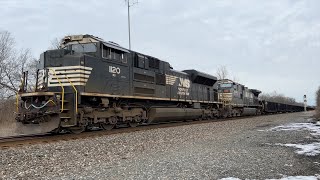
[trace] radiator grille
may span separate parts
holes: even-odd
[[[154,77],[146,75],[135,73],[134,74],[134,79],[136,80],[150,82],[154,83],[155,79],[154,81]]]

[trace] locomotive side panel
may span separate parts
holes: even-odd
[[[84,89],[85,92],[99,93],[103,93],[115,95],[130,95],[130,81],[129,68],[127,64],[119,62],[117,63],[110,60],[94,58],[89,56],[85,56],[85,66],[93,68],[89,78]]]

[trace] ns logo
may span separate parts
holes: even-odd
[[[115,75],[116,74],[120,74],[121,73],[121,69],[118,67],[113,66],[109,66],[109,72]]]
[[[186,88],[190,88],[190,80],[189,79],[179,78],[180,81],[179,86],[182,87]]]

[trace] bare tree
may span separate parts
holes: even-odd
[[[49,48],[49,50],[60,49],[61,48],[60,45],[61,43],[59,38],[54,38],[51,42],[51,44]]]
[[[229,75],[227,68],[225,66],[221,66],[219,67],[218,68],[216,74],[216,75],[219,80],[226,79],[228,78],[228,73]]]
[[[2,89],[5,87],[14,90],[11,86],[8,86],[6,78],[7,71],[6,67],[10,58],[11,60],[14,54],[13,50],[14,46],[14,40],[11,36],[9,32],[5,31],[4,32],[0,32],[0,88]]]
[[[9,98],[16,94],[19,90],[19,85],[20,87],[23,71],[28,71],[28,66],[31,62],[32,57],[29,49],[24,49],[17,51],[15,47],[15,42],[13,38],[9,32],[4,31],[0,33],[0,97],[1,99],[5,98]]]
[[[239,83],[240,83],[240,79],[238,77],[234,76],[232,77],[232,81]]]
[[[286,95],[280,94],[279,94],[275,91],[269,94],[270,93],[264,93],[258,96],[261,100],[265,100],[273,102],[288,104],[299,105],[303,105],[303,103],[300,103],[295,100],[295,98],[289,97],[284,96]]]

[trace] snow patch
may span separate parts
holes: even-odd
[[[313,176],[286,176],[280,179],[265,179],[268,180],[318,180],[320,177],[320,175],[317,175]],[[229,177],[220,179],[221,180],[240,180],[242,179],[232,177]]]
[[[306,130],[311,132],[310,134],[314,136],[320,136],[320,126],[316,124],[310,123],[290,123],[292,124],[283,125],[271,128],[272,129],[264,130],[257,130],[260,131],[301,131]]]
[[[316,142],[315,143],[307,144],[286,144],[276,143],[275,145],[283,146],[288,147],[293,147],[299,149],[295,151],[297,154],[309,156],[315,156],[320,154],[320,143]]]
[[[258,130],[261,131],[305,131],[309,131],[312,136],[320,137],[320,126],[316,125],[318,124],[308,123],[292,123],[290,124],[278,126],[265,130]],[[297,149],[295,152],[298,154],[302,155],[311,156],[316,156],[320,154],[320,142],[312,142],[314,143],[306,144],[284,144],[278,143],[274,144],[268,143],[264,143],[267,145],[275,145],[287,147],[292,147]]]
[[[284,177],[280,179],[266,179],[269,180],[318,180],[316,179],[320,178],[320,176],[286,176],[288,177]]]

